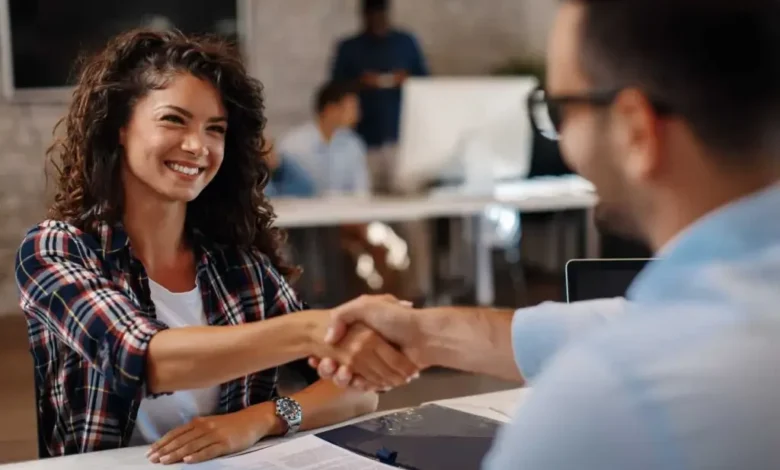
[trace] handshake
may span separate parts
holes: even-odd
[[[315,339],[315,355],[309,358],[309,365],[317,369],[321,378],[331,380],[338,385],[364,391],[382,392],[408,383],[419,376],[421,370],[432,365],[430,355],[424,344],[425,338],[424,311],[413,309],[410,303],[401,301],[390,295],[363,296],[329,311],[330,318],[320,320],[327,328],[317,330],[324,337]],[[321,315],[326,312],[317,312]]]

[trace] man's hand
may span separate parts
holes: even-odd
[[[158,441],[152,445],[147,458],[153,463],[171,464],[184,462],[189,464],[208,460],[247,449],[272,432],[276,419],[273,405],[271,402],[230,414],[195,418],[190,423],[170,431]]]
[[[419,370],[416,365],[372,330],[361,324],[356,324],[349,329],[335,345],[337,353],[332,358],[333,362],[337,361],[345,371],[353,371],[361,377],[361,389],[368,391],[385,391],[408,383],[419,375]]]
[[[361,389],[367,391],[382,391],[406,384],[420,372],[417,365],[380,335],[363,325],[355,324],[350,329],[346,327],[347,323],[336,322],[335,326],[344,325],[339,331],[331,331],[334,325],[334,318],[340,318],[340,312],[342,307],[338,307],[329,315],[317,311],[315,316],[310,312],[302,312],[303,315],[309,313],[317,326],[310,331],[312,346],[311,357],[327,358],[343,367],[344,371],[349,371],[351,380],[353,371],[362,377]]]
[[[409,303],[401,301],[389,295],[363,296],[334,309],[331,314],[332,322],[325,339],[329,344],[339,344],[351,335],[355,323],[365,325],[391,343],[399,347],[401,351],[416,367],[416,372],[425,367],[420,352],[421,335],[418,319],[419,311],[413,309]],[[357,369],[333,356],[312,357],[309,362],[311,366],[316,368],[323,379],[331,379],[338,385],[344,387],[349,386],[360,389],[372,389],[365,383],[374,381],[364,376],[362,369]]]
[[[331,311],[331,325],[326,335],[325,342],[336,345],[346,334],[350,325],[357,323],[363,323],[393,344],[403,347],[408,347],[418,342],[420,338],[420,331],[417,319],[417,311],[413,309],[411,303],[399,300],[391,295],[365,295],[339,306]]]

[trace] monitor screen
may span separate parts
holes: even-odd
[[[592,260],[571,260],[566,266],[566,296],[568,302],[619,297],[625,296],[628,289],[635,278],[650,260],[646,259],[594,259]]]
[[[65,87],[73,84],[75,62],[82,51],[93,52],[104,46],[108,39],[123,31],[138,27],[161,29],[178,29],[186,33],[214,33],[238,42],[237,1],[191,0],[134,0],[130,1],[106,0],[6,0],[8,15],[6,28],[10,31],[10,57],[11,61],[13,88],[18,90]]]

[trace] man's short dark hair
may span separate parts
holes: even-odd
[[[346,82],[329,82],[320,87],[316,94],[315,101],[315,111],[319,114],[323,112],[328,105],[340,103],[348,96],[357,94],[357,89],[353,84]]]
[[[586,8],[580,31],[581,44],[580,55],[582,68],[595,89],[605,89],[635,86],[685,120],[703,143],[715,152],[736,157],[751,153],[778,153],[780,127],[780,0],[568,0],[582,3]]]
[[[379,11],[387,11],[390,6],[390,0],[362,0],[362,12],[364,15],[372,12]]]

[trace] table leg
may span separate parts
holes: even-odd
[[[488,220],[481,215],[476,217],[472,226],[474,230],[475,256],[475,278],[476,300],[477,305],[482,306],[493,306],[495,301],[492,255],[492,250],[487,237],[487,228]]]
[[[600,235],[595,223],[595,210],[591,208],[584,211],[584,253],[586,258],[601,258],[601,242]]]

